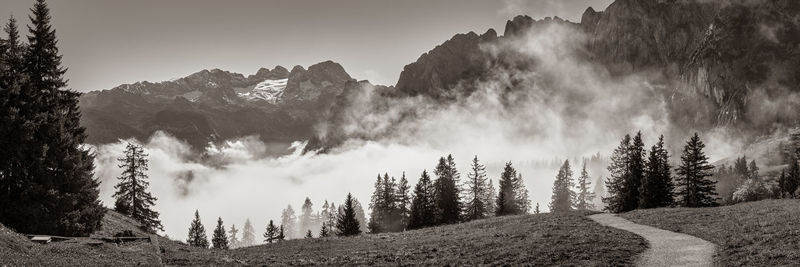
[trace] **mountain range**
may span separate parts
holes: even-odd
[[[523,71],[537,69],[537,62],[519,62],[514,55],[496,56],[486,51],[486,46],[541,30],[555,24],[581,32],[588,38],[579,49],[581,58],[603,67],[611,78],[645,72],[660,89],[659,94],[666,99],[669,120],[688,129],[701,130],[724,126],[757,134],[779,125],[796,125],[798,118],[800,61],[800,0],[617,0],[601,12],[589,7],[578,22],[570,22],[556,17],[537,20],[527,16],[518,16],[508,21],[501,36],[492,28],[482,34],[472,32],[456,35],[404,67],[395,86],[378,86],[354,79],[337,63],[327,61],[307,67],[261,69],[249,76],[216,69],[204,70],[176,80],[157,83],[145,82],[121,85],[112,89],[85,93],[81,99],[82,121],[89,135],[88,142],[95,144],[114,142],[120,138],[146,139],[156,131],[165,131],[199,149],[210,143],[255,134],[267,143],[286,143],[297,140],[311,140],[312,149],[334,146],[352,135],[337,124],[346,107],[350,105],[348,96],[369,88],[382,97],[397,98],[424,97],[433,101],[448,102],[475,90],[460,85],[483,79],[495,68],[511,68]]]

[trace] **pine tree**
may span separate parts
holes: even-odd
[[[242,243],[241,243],[243,247],[246,247],[255,245],[255,231],[249,219],[250,218],[247,218],[243,228]]]
[[[637,132],[633,139],[627,155],[629,172],[628,178],[625,182],[625,186],[626,190],[623,198],[624,200],[625,210],[632,210],[638,208],[641,196],[640,193],[641,185],[645,175],[645,157],[646,153],[643,142],[641,132]]]
[[[452,155],[448,155],[448,158],[441,157],[434,173],[438,177],[434,182],[435,193],[434,195],[436,206],[436,211],[435,224],[450,224],[460,222],[460,214],[462,207],[460,197],[460,188],[458,187],[460,175],[457,170]]]
[[[301,214],[299,218],[299,225],[298,232],[305,234],[305,230],[309,230],[312,228],[313,214],[313,204],[308,196],[304,202],[301,208]]]
[[[308,230],[306,233],[304,238],[309,239],[313,238],[313,235],[311,230]]]
[[[190,246],[200,247],[203,248],[207,248],[209,244],[206,236],[206,232],[204,227],[200,219],[199,213],[196,209],[194,219],[191,223],[189,230],[187,242]]]
[[[329,234],[328,223],[326,222],[322,224],[319,234],[319,237],[323,238],[325,237],[329,237]]]
[[[366,214],[363,208],[363,207],[357,198],[353,197],[353,207],[356,215],[356,219],[359,223],[359,229],[362,233],[368,231],[368,227],[366,218]],[[339,208],[344,209],[344,206]]]
[[[397,202],[396,207],[397,205],[399,219],[398,220],[400,226],[398,230],[400,231],[404,230],[408,224],[410,215],[410,207],[411,203],[410,188],[407,178],[405,176],[405,172],[403,172],[402,176],[398,184],[395,198]]]
[[[264,242],[268,243],[272,243],[278,239],[279,232],[278,234],[279,228],[274,225],[273,220],[270,220],[266,228],[264,235]]]
[[[23,68],[11,67],[12,71],[21,69],[25,77],[20,85],[10,87],[14,92],[7,101],[14,104],[12,114],[2,114],[4,120],[8,119],[7,134],[12,137],[5,142],[14,142],[12,146],[2,152],[6,157],[2,166],[4,194],[0,208],[0,221],[7,226],[26,233],[44,233],[71,236],[87,235],[100,227],[106,210],[99,201],[98,181],[93,178],[94,157],[84,145],[86,137],[85,129],[81,127],[78,100],[80,93],[64,89],[67,85],[64,75],[67,69],[62,67],[55,33],[50,24],[50,11],[44,0],[38,0],[32,9],[31,24],[29,28],[28,43],[23,55]]]
[[[485,217],[491,217],[495,215],[495,200],[497,196],[496,190],[491,179],[488,179],[488,183],[483,202],[486,206],[486,210],[484,216]]]
[[[535,206],[534,213],[535,214],[540,214],[539,203],[537,202]]]
[[[219,216],[218,221],[218,223],[213,233],[212,240],[212,242],[213,248],[218,249],[229,249],[228,237],[227,236],[222,219]]]
[[[603,201],[606,205],[605,210],[616,213],[632,210],[633,209],[630,205],[626,205],[625,201],[626,191],[631,190],[626,183],[630,178],[629,159],[628,154],[631,143],[630,135],[625,135],[620,144],[614,151],[610,159],[610,164],[607,168],[610,176],[605,183],[608,195],[602,198]]]
[[[677,176],[676,179],[678,189],[676,194],[680,199],[680,205],[687,207],[701,207],[716,206],[716,201],[715,182],[708,179],[712,174],[713,166],[708,163],[708,157],[703,153],[704,144],[696,133],[686,144],[682,153],[680,165],[676,169]]]
[[[297,232],[296,228],[295,230],[296,218],[295,213],[291,205],[288,205],[286,209],[283,210],[281,218],[281,224],[285,229],[286,233],[290,234],[286,237],[290,239],[294,237]]]
[[[385,187],[383,183],[383,179],[379,173],[374,184],[374,189],[369,206],[371,210],[371,214],[369,224],[369,228],[371,233],[379,233],[383,232],[383,226],[385,210],[385,204],[384,193]]]
[[[647,162],[646,174],[640,188],[640,195],[639,208],[646,208],[665,207],[671,205],[674,201],[673,191],[674,187],[671,175],[671,167],[669,164],[669,156],[667,151],[664,146],[664,138],[662,134],[659,139],[658,143],[652,147]]]
[[[335,207],[335,203],[331,202],[329,209],[327,222],[328,230],[330,236],[334,236],[335,235],[337,231],[336,226],[336,221],[338,217],[338,210],[336,206]]]
[[[417,229],[434,225],[434,218],[436,213],[435,208],[434,196],[435,191],[434,187],[426,170],[423,170],[420,178],[415,187],[413,199],[411,205],[409,221],[406,229]]]
[[[800,198],[800,195],[797,194],[798,188],[800,188],[800,164],[798,160],[795,156],[792,156],[790,160],[786,176],[787,176],[786,186],[786,191],[791,197],[796,198]]]
[[[278,241],[282,241],[286,239],[284,228],[284,226],[282,225],[280,225],[279,230],[277,237],[277,238]]]
[[[159,213],[151,209],[151,207],[157,199],[150,194],[147,190],[149,186],[148,177],[146,173],[148,169],[148,163],[147,156],[149,155],[144,153],[143,147],[134,144],[128,143],[125,152],[125,156],[117,160],[122,163],[118,166],[123,169],[122,175],[118,177],[119,182],[115,187],[117,190],[113,196],[118,200],[115,203],[115,210],[132,218],[140,222],[147,231],[152,232],[159,230],[163,231],[163,227],[159,219]]]
[[[581,211],[588,210],[592,210],[595,208],[593,202],[596,195],[592,192],[588,190],[591,185],[590,177],[587,171],[585,161],[584,161],[580,177],[578,178],[577,187],[578,191],[576,201],[576,209]]]
[[[521,177],[513,167],[510,161],[505,166],[499,182],[499,191],[497,195],[495,214],[498,216],[522,214],[526,213],[530,205],[527,196],[527,191],[521,181]]]
[[[229,247],[233,249],[240,247],[240,242],[238,239],[238,229],[236,229],[235,224],[232,224],[232,225],[228,233],[229,233]]]
[[[354,205],[354,200],[351,194],[349,192],[343,206],[342,211],[339,215],[337,222],[338,236],[349,236],[358,235],[362,232],[360,228],[360,223],[356,217],[356,211]]]
[[[568,160],[565,160],[558,173],[554,182],[553,189],[553,194],[551,198],[550,209],[551,212],[564,212],[572,210],[574,205],[575,193],[571,190],[575,185],[572,176],[573,174]]]
[[[479,163],[477,156],[475,156],[472,162],[470,174],[468,172],[467,191],[466,210],[464,216],[466,221],[481,219],[486,217],[489,204],[486,202],[486,197],[488,193],[488,187],[485,166]]]

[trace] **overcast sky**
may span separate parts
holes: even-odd
[[[519,14],[526,14],[538,19],[548,16],[557,16],[577,22],[587,6],[603,11],[613,0],[607,0],[385,0],[271,0],[267,1],[245,0],[138,0],[134,1],[112,0],[49,0],[51,11],[65,65],[69,68],[70,87],[79,91],[108,89],[121,84],[145,80],[160,81],[181,77],[203,69],[217,68],[250,75],[260,68],[281,65],[289,69],[295,65],[306,66],[330,59],[341,64],[354,78],[370,80],[374,83],[392,85],[396,83],[403,66],[414,61],[422,54],[456,34],[471,31],[482,33],[492,27],[502,34],[505,21]],[[27,16],[34,0],[1,0],[0,5],[0,19],[6,21],[12,13],[22,23],[29,23]]]

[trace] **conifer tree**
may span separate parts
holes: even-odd
[[[786,175],[786,181],[785,183],[786,191],[791,197],[796,198],[800,198],[800,197],[797,193],[798,188],[800,188],[800,165],[798,160],[795,156],[791,156],[788,168]]]
[[[313,214],[313,204],[307,196],[301,208],[301,214],[299,218],[299,227],[298,229],[299,233],[305,234],[306,230],[310,230],[312,228]]]
[[[645,150],[641,132],[638,132],[633,138],[631,145],[627,154],[629,173],[628,179],[625,181],[627,189],[624,194],[625,206],[626,210],[632,210],[638,208],[641,196],[640,192],[642,181],[644,180],[645,170],[645,158],[646,152]]]
[[[308,230],[306,233],[304,238],[309,239],[313,238],[313,235],[311,230]]]
[[[409,221],[406,229],[417,229],[434,225],[434,218],[436,213],[434,195],[435,191],[434,187],[426,170],[423,171],[419,180],[415,186],[413,199],[411,205]]]
[[[486,202],[486,197],[488,193],[488,187],[485,166],[481,164],[476,155],[473,159],[470,172],[468,174],[467,189],[466,210],[464,216],[466,221],[481,219],[486,217],[489,204]]]
[[[206,231],[200,219],[199,213],[196,209],[194,219],[191,223],[189,230],[187,242],[190,246],[200,247],[203,248],[207,248],[209,244],[206,235]]]
[[[449,154],[447,158],[441,157],[434,171],[437,178],[434,182],[435,193],[434,195],[436,206],[436,211],[435,224],[450,224],[460,222],[460,213],[462,208],[460,196],[459,180],[460,176],[456,168],[453,156]]]
[[[116,200],[115,205],[115,210],[140,222],[147,231],[152,232],[159,230],[163,231],[163,227],[159,219],[159,213],[151,209],[151,207],[157,199],[148,192],[149,182],[147,181],[148,161],[147,156],[144,152],[143,146],[128,143],[125,152],[125,156],[117,160],[121,163],[119,166],[123,170],[121,176],[118,177],[119,183],[113,187],[117,190],[113,196]]]
[[[540,214],[539,203],[537,202],[535,206],[534,213],[535,214]]]
[[[249,219],[250,218],[247,218],[243,228],[243,232],[241,245],[244,247],[251,246],[255,245],[255,231]]]
[[[219,216],[218,221],[218,223],[213,233],[212,240],[212,244],[213,248],[218,249],[229,249],[228,237],[227,236],[222,219]]]
[[[80,93],[65,89],[67,84],[64,75],[67,69],[62,66],[55,31],[50,24],[50,11],[44,0],[37,0],[31,11],[28,44],[24,51],[21,70],[25,78],[19,86],[10,87],[13,91],[8,101],[14,105],[12,114],[2,114],[4,120],[9,119],[3,131],[10,130],[6,143],[14,142],[8,149],[4,148],[5,160],[0,164],[4,190],[0,207],[0,222],[23,233],[44,233],[71,236],[87,235],[100,228],[105,211],[98,198],[98,181],[93,178],[94,157],[83,144],[86,138],[85,129],[81,127],[78,100]],[[11,70],[20,70],[12,66]]]
[[[24,67],[23,54],[25,48],[20,42],[16,19],[12,15],[4,29],[7,39],[0,38],[0,137],[0,150],[4,151],[0,155],[0,222],[7,222],[3,218],[5,211],[14,208],[7,205],[16,180],[21,178],[15,172],[23,170],[18,165],[20,153],[25,153],[24,142],[20,140],[23,121],[18,118],[21,106],[24,102],[20,101],[23,78],[23,71]]]
[[[320,229],[319,236],[319,237],[323,238],[325,237],[329,237],[329,232],[328,223],[326,222],[324,223],[323,223]]]
[[[277,238],[278,241],[282,241],[286,239],[284,228],[284,226],[282,225],[280,225],[278,233]]]
[[[268,243],[272,243],[278,239],[279,231],[278,227],[276,227],[272,220],[270,220],[266,228],[264,235],[264,242]]]
[[[596,195],[588,189],[591,185],[590,177],[587,171],[586,167],[586,163],[584,161],[580,177],[578,178],[577,187],[578,191],[575,206],[577,210],[583,211],[587,210],[591,210],[595,208],[593,202]]]
[[[336,227],[336,221],[338,217],[338,210],[336,206],[335,207],[335,203],[331,202],[329,209],[327,222],[328,230],[330,236],[334,236],[337,232]]]
[[[639,207],[644,208],[666,207],[672,204],[674,200],[673,192],[674,188],[671,175],[671,167],[669,164],[669,156],[667,151],[664,146],[664,138],[662,134],[659,139],[658,143],[652,147],[647,162],[646,174],[641,184]]]
[[[378,233],[383,232],[383,225],[385,213],[386,200],[384,198],[385,194],[384,193],[385,187],[383,183],[383,179],[379,173],[374,184],[374,189],[369,206],[371,210],[371,214],[369,224],[369,228],[371,233]]]
[[[551,212],[564,212],[572,210],[574,206],[575,193],[571,190],[575,185],[572,176],[573,174],[568,160],[565,160],[558,173],[554,182],[553,189],[553,194],[551,198],[550,209]]]
[[[704,144],[700,139],[696,132],[687,143],[682,152],[680,165],[676,169],[676,180],[677,190],[676,194],[680,199],[680,205],[687,207],[701,207],[716,206],[716,201],[715,182],[707,178],[712,175],[713,166],[708,163],[708,157],[703,153]]]
[[[230,229],[228,233],[229,233],[229,247],[233,249],[240,247],[240,242],[237,236],[238,236],[238,229],[236,229],[235,224],[232,224]]]
[[[521,173],[517,173],[517,177],[513,182],[513,189],[515,192],[516,197],[515,201],[520,210],[520,214],[525,214],[529,212],[531,208],[530,200],[529,198],[528,191],[524,184],[523,178]]]
[[[495,201],[497,197],[497,192],[495,188],[491,179],[487,179],[488,183],[485,194],[483,199],[483,203],[485,203],[486,208],[485,212],[484,217],[490,217],[495,216]]]
[[[395,198],[397,203],[399,227],[398,231],[403,231],[408,224],[410,215],[410,207],[411,203],[410,188],[407,178],[405,177],[405,173],[404,171],[401,178],[399,181],[396,192],[396,196]]]
[[[281,218],[281,225],[286,229],[284,229],[287,234],[286,238],[291,239],[295,237],[297,232],[295,225],[296,225],[296,218],[295,213],[291,205],[288,205],[286,209],[283,210]]]
[[[613,152],[610,158],[610,164],[607,168],[609,172],[609,177],[605,183],[608,195],[602,198],[603,201],[606,205],[605,210],[615,213],[623,212],[632,210],[634,207],[625,203],[627,191],[633,189],[628,187],[626,181],[630,180],[629,158],[628,153],[630,149],[631,143],[630,135],[625,135],[620,144]]]
[[[351,236],[360,234],[362,232],[360,228],[360,223],[356,217],[356,213],[354,201],[352,196],[349,192],[342,207],[342,211],[341,211],[337,220],[337,228],[338,232],[337,235],[342,236]]]
[[[521,214],[526,213],[530,205],[527,195],[527,191],[524,187],[521,177],[513,167],[510,161],[505,166],[499,182],[499,191],[497,195],[495,213],[498,216]]]
[[[366,219],[366,214],[360,202],[357,198],[353,197],[353,207],[356,215],[356,219],[359,223],[359,230],[363,233],[368,231],[368,222]],[[345,207],[339,207],[342,209]]]

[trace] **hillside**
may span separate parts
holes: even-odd
[[[500,217],[460,224],[389,234],[365,234],[355,237],[340,238],[336,237],[294,240],[226,251],[193,248],[177,242],[159,238],[159,249],[149,242],[134,242],[117,245],[109,243],[93,246],[88,239],[65,241],[42,245],[34,243],[8,229],[0,227],[0,265],[80,265],[87,266],[130,265],[149,265],[158,264],[194,266],[201,265],[326,265],[330,266],[353,265],[439,265],[447,264],[464,265],[488,264],[493,265],[516,265],[521,264],[583,266],[631,266],[635,256],[647,247],[643,239],[633,234],[598,224],[578,213],[564,214],[547,214]],[[105,235],[123,230],[134,230],[136,223],[110,210],[103,222],[105,227],[94,235]]]
[[[721,266],[796,266],[800,259],[800,200],[767,200],[720,207],[706,208],[664,208],[645,210],[638,210],[622,214],[621,216],[634,222],[672,231],[693,235],[717,244],[719,248],[714,260]]]

